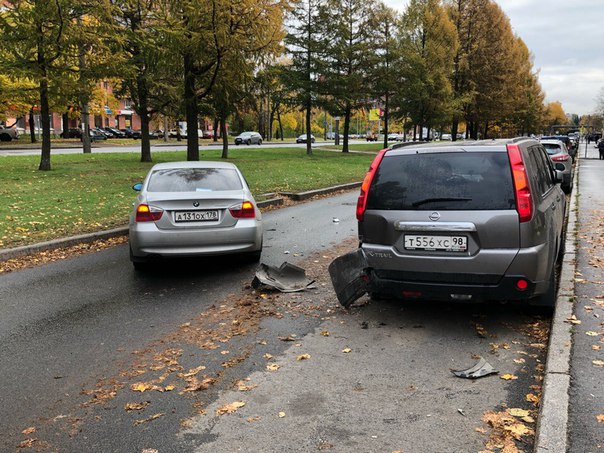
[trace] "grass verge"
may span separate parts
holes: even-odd
[[[52,171],[38,172],[39,156],[16,156],[0,157],[0,248],[8,248],[125,225],[135,196],[132,185],[142,181],[151,166],[155,163],[186,160],[185,152],[153,152],[153,163],[141,163],[139,153],[81,154],[61,154],[52,156]],[[313,156],[307,156],[301,148],[257,149],[233,148],[229,150],[229,161],[235,163],[243,172],[254,195],[272,192],[297,192],[362,180],[374,155],[315,150]],[[202,160],[220,160],[221,149],[202,149]]]

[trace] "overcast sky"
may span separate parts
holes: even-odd
[[[534,68],[539,71],[539,79],[546,96],[546,102],[560,101],[566,113],[587,114],[596,111],[596,99],[604,85],[604,0],[496,0],[510,20],[514,32],[520,36],[534,56]],[[385,0],[386,4],[402,12],[408,4],[408,0]]]

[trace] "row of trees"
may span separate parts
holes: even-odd
[[[373,105],[383,108],[384,137],[393,119],[407,127],[450,129],[454,138],[461,122],[465,123],[468,137],[521,134],[540,131],[548,117],[543,94],[526,45],[513,33],[508,18],[493,0],[412,0],[402,14],[375,0],[98,0],[5,0],[0,16],[0,110],[30,111],[35,104],[39,110],[43,127],[40,170],[50,170],[50,111],[68,111],[76,105],[86,124],[89,105],[99,80],[109,80],[117,89],[117,95],[131,98],[142,125],[141,161],[151,161],[149,123],[156,114],[185,119],[188,124],[196,124],[201,116],[214,118],[224,137],[223,157],[228,157],[226,123],[238,123],[251,112],[257,117],[257,129],[270,138],[278,127],[283,137],[281,116],[295,108],[305,112],[305,132],[312,134],[312,113],[318,109],[343,117],[344,151],[348,152],[348,137],[354,113]],[[187,159],[200,159],[197,134],[187,134]],[[309,142],[306,153],[313,153]]]

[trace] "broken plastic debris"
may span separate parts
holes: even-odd
[[[252,287],[257,288],[262,284],[270,286],[282,292],[296,292],[308,289],[315,289],[314,281],[307,278],[305,274],[305,270],[287,262],[285,262],[278,268],[261,263],[252,282]]]
[[[332,220],[333,223],[339,223],[340,221],[339,219],[334,217]]]
[[[489,375],[499,373],[481,356],[479,362],[470,368],[465,370],[458,370],[460,371],[451,370],[454,375],[461,378],[474,379],[480,378]]]
[[[368,264],[364,253],[362,249],[357,249],[356,251],[348,253],[335,259],[328,268],[334,289],[341,305],[347,308],[356,300],[368,291],[368,279],[367,270]]]

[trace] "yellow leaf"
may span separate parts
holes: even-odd
[[[600,423],[604,423],[604,414],[600,414],[596,416],[596,418],[599,424]]]
[[[277,371],[280,367],[280,365],[276,364],[270,364],[266,366],[267,370],[272,371]]]
[[[348,348],[346,348],[341,351],[344,353],[348,353],[352,352],[352,349]]]
[[[141,403],[128,403],[124,406],[124,410],[129,411],[138,410],[142,410],[146,408],[150,403],[148,402],[145,402]]]
[[[515,417],[525,417],[529,415],[529,411],[527,410],[522,409],[518,408],[512,408],[508,409],[508,411],[509,414]]]
[[[586,334],[586,335],[591,336],[598,336],[598,333],[596,332],[591,331],[587,331]]]
[[[597,351],[601,350],[601,346],[597,345],[592,345],[592,350],[597,350]]]
[[[298,361],[307,360],[311,358],[310,354],[301,354],[303,355],[299,355],[297,358]]]
[[[153,385],[146,383],[140,382],[131,385],[131,389],[134,391],[140,392],[144,392],[148,390],[152,389]]]
[[[263,357],[267,359],[268,360],[272,359],[274,357],[271,354],[267,353],[265,353]]]
[[[330,332],[326,331],[323,331],[322,330],[321,335],[326,337],[330,336]]]
[[[514,359],[513,361],[518,364],[522,364],[525,363],[525,359],[521,358],[517,359]]]
[[[535,404],[539,403],[540,399],[539,397],[533,394],[527,394],[526,397],[526,401],[531,402]]]
[[[604,361],[600,360],[593,360],[592,363],[596,366],[600,367],[604,366]]]
[[[216,415],[218,416],[223,415],[228,413],[228,414],[236,412],[239,408],[243,407],[247,404],[246,403],[242,401],[238,401],[228,404],[222,406],[216,410]]]
[[[503,374],[505,375],[501,375],[500,378],[506,380],[517,380],[518,378],[518,377],[512,374]]]
[[[278,415],[279,417],[280,418],[284,418],[286,415],[286,413],[282,411],[281,412],[280,411]]]
[[[510,432],[514,437],[514,438],[519,439],[523,436],[531,433],[533,431],[522,423],[517,423],[510,426],[504,426],[504,429]]]
[[[169,385],[163,388],[165,389],[163,390],[167,391],[171,391],[175,389],[177,387],[174,385]]]

